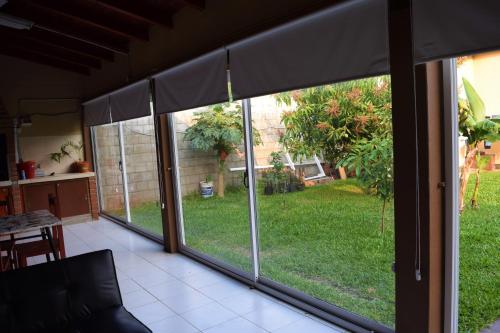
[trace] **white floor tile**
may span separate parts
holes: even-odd
[[[200,307],[182,314],[183,319],[184,318],[194,326],[200,330],[204,330],[213,327],[237,317],[235,313],[228,310],[223,307],[219,304],[214,302]]]
[[[171,317],[177,315],[173,311],[163,304],[157,301],[153,303],[138,307],[130,310],[134,316],[146,325],[160,321],[166,318]]]
[[[125,279],[121,279],[117,282],[119,282],[120,291],[122,295],[127,294],[134,291],[141,290],[142,288],[141,286],[131,279],[127,278]]]
[[[305,332],[310,333],[341,333],[345,331],[339,330],[321,323],[309,318],[305,318],[298,321],[285,326],[273,332],[274,333],[301,333]]]
[[[277,304],[265,296],[258,292],[253,290],[249,290],[239,293],[237,293],[226,298],[219,300],[218,302],[225,307],[241,315],[245,314],[257,309],[267,306]]]
[[[237,282],[220,282],[215,284],[203,287],[199,289],[202,293],[215,300],[220,300],[241,292],[250,290],[247,286],[246,286]]]
[[[172,281],[177,281],[175,278],[168,274],[162,271],[161,273],[155,274],[146,274],[132,277],[134,278],[132,279],[145,288],[148,287],[164,283]]]
[[[155,333],[194,333],[200,331],[194,327],[190,324],[184,319],[177,315],[175,316],[169,317],[165,319],[147,326]]]
[[[130,310],[134,308],[138,307],[155,302],[156,300],[153,296],[144,290],[140,290],[132,292],[122,295],[123,302],[125,307]]]
[[[298,321],[304,318],[304,315],[294,311],[284,306],[276,304],[259,308],[242,316],[249,320],[258,326],[265,329],[269,331],[273,331]]]
[[[211,328],[202,332],[207,333],[263,333],[268,332],[243,318],[239,317],[226,322]],[[302,332],[308,332],[304,331]]]
[[[180,295],[194,291],[194,289],[185,284],[177,280],[173,280],[175,281],[170,281],[153,286],[145,287],[148,291],[150,293],[160,300],[165,299],[169,297]]]
[[[181,297],[177,295],[171,296],[160,301],[168,306],[174,311],[179,314],[198,308],[214,301],[198,291],[194,290],[182,293]]]

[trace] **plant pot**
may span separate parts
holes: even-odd
[[[288,186],[288,192],[293,192],[297,191],[297,185],[299,184],[295,183],[290,183]]]
[[[72,173],[85,173],[90,171],[90,163],[86,161],[76,161],[71,165],[70,169]]]
[[[204,181],[201,181],[200,184],[200,195],[204,198],[208,198],[213,196],[214,192],[213,182],[212,181],[208,182]]]
[[[297,191],[304,191],[305,186],[304,183],[298,183],[297,186]]]
[[[272,184],[266,184],[266,186],[264,188],[264,194],[267,195],[272,195],[274,191],[273,192],[273,188]]]

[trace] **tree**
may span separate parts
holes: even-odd
[[[478,197],[480,181],[480,172],[482,163],[479,148],[479,144],[484,141],[496,142],[500,140],[500,127],[498,119],[487,119],[485,115],[485,106],[480,96],[469,81],[463,78],[463,84],[467,99],[459,101],[459,129],[462,135],[467,138],[467,147],[464,164],[461,171],[460,180],[460,211],[463,211],[465,204],[465,194],[473,163],[476,161],[476,180],[471,202],[472,208],[478,208]]]
[[[243,144],[244,136],[244,131],[243,118],[240,104],[235,103],[231,104],[218,104],[210,107],[208,111],[196,112],[193,125],[188,128],[184,135],[184,141],[190,141],[194,149],[205,151],[213,151],[216,153],[218,168],[218,182],[217,193],[219,197],[224,197],[224,178],[225,162],[228,156],[233,153],[239,151],[239,146]],[[254,127],[253,132],[253,144],[256,145],[261,143],[260,133]]]
[[[337,165],[345,167],[349,170],[355,171],[357,177],[361,182],[365,186],[381,199],[383,202],[381,216],[380,228],[382,233],[384,232],[386,205],[393,198],[394,194],[393,165],[393,141],[391,132],[386,132],[385,135],[376,136],[369,140],[365,138],[358,140],[353,146],[350,152]]]
[[[328,162],[335,164],[349,152],[353,144],[360,138],[370,139],[377,131],[385,131],[391,128],[391,96],[389,78],[385,77],[372,78],[299,90],[288,93],[277,94],[275,97],[278,103],[296,107],[294,111],[284,112],[281,119],[286,129],[279,140],[289,153],[297,160],[304,157],[321,156]]]

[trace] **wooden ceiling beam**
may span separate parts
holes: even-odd
[[[34,27],[29,31],[22,31],[26,33],[26,38],[34,39],[47,44],[61,47],[85,55],[112,62],[114,61],[114,52],[107,49],[72,38],[37,28],[38,27]]]
[[[0,33],[0,38],[9,38],[9,46],[40,54],[54,58],[60,59],[64,61],[87,67],[98,69],[102,68],[100,60],[80,54],[79,53],[55,46],[46,44],[39,41],[5,35]]]
[[[27,40],[35,41],[39,43],[42,43],[50,47],[51,46],[57,47],[99,60],[114,61],[114,54],[113,52],[96,46],[54,33],[50,32],[34,27],[30,30],[20,30],[12,29],[0,26],[0,35],[2,35],[5,40],[10,40],[10,38],[21,38]]]
[[[130,0],[97,0],[100,4],[116,11],[130,16],[134,18],[144,20],[151,24],[158,24],[169,28],[173,28],[173,16],[176,12],[168,6],[158,5],[153,6],[144,0],[140,1]]]
[[[2,9],[9,14],[24,18],[34,22],[36,27],[45,30],[92,44],[118,53],[127,54],[129,50],[129,40],[118,34],[107,31],[103,29],[88,25],[82,24],[79,20],[59,15],[42,7],[35,6],[23,1],[19,2],[8,2]]]
[[[63,61],[53,58],[49,56],[38,54],[37,53],[9,46],[0,46],[0,54],[6,55],[12,57],[17,58],[44,65],[84,75],[90,75],[90,69],[86,67]]]
[[[198,9],[202,10],[205,9],[205,0],[182,0],[185,4],[193,6]]]
[[[141,21],[131,19],[115,11],[112,11],[96,2],[92,2],[79,0],[65,1],[39,0],[30,0],[30,2],[60,15],[79,21],[83,24],[87,24],[107,31],[113,33],[119,34],[127,38],[132,38],[144,41],[149,41],[149,25]]]

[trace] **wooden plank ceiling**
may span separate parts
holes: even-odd
[[[89,75],[91,70],[100,70],[103,61],[113,62],[116,53],[121,54],[128,54],[130,41],[135,40],[145,42],[149,41],[149,32],[151,25],[160,25],[169,28],[173,28],[173,16],[186,6],[193,6],[203,11],[205,4],[205,0],[51,0],[9,0],[0,10],[3,13],[28,20],[34,23],[33,27],[29,30],[19,30],[0,26],[0,54],[11,56],[81,74]]]

